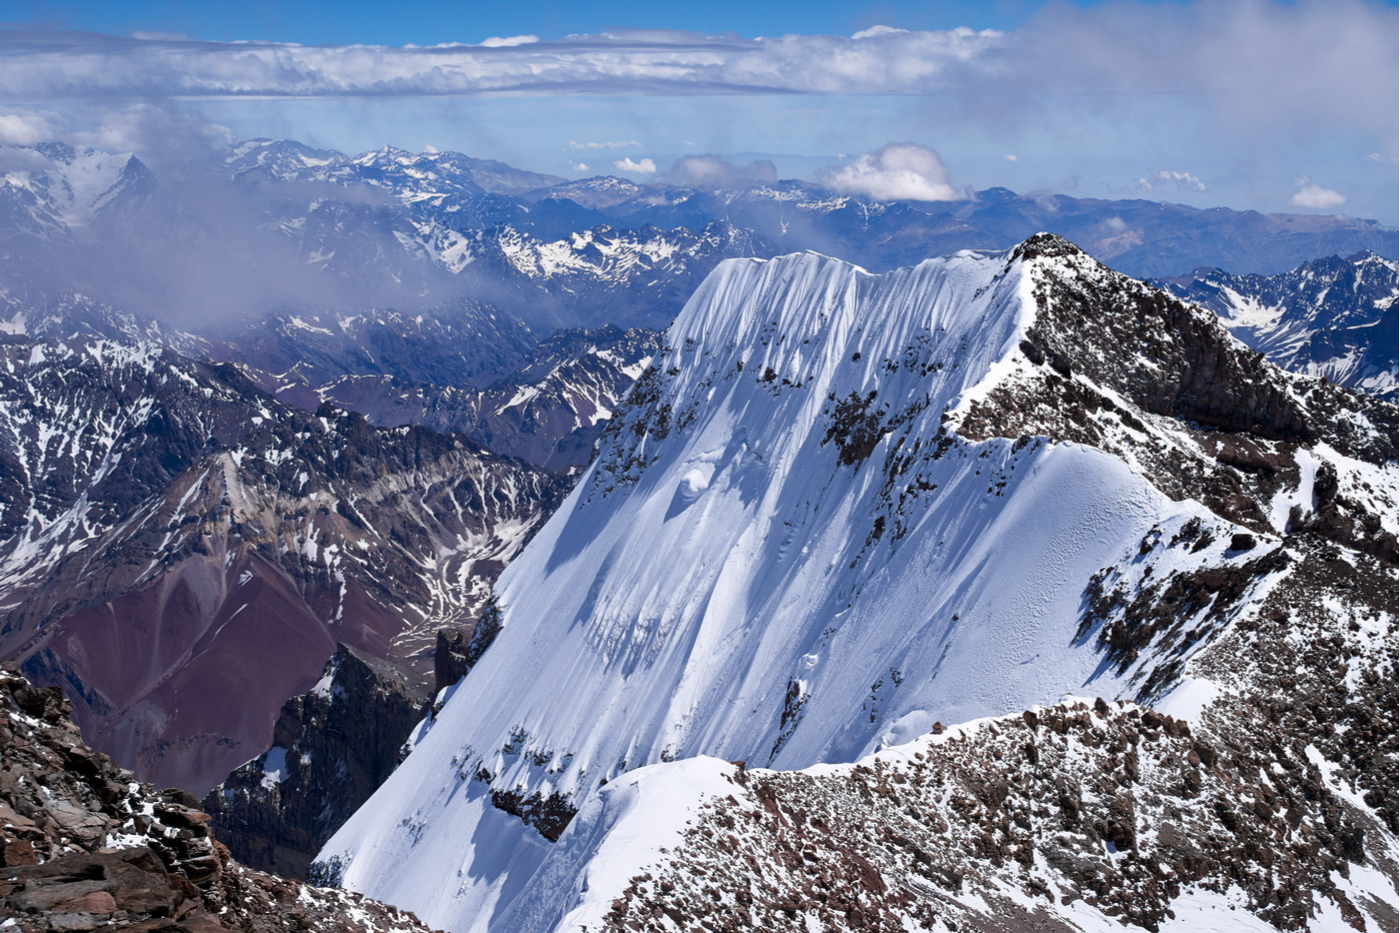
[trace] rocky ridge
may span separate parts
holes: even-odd
[[[630,930],[742,929],[903,931],[910,929],[989,930],[1191,929],[1202,900],[1218,909],[1249,911],[1279,930],[1309,929],[1335,918],[1359,930],[1394,926],[1396,913],[1373,872],[1395,885],[1394,849],[1368,840],[1379,828],[1371,815],[1328,786],[1322,772],[1300,746],[1240,744],[1147,709],[1098,699],[1026,711],[1023,715],[935,729],[935,734],[855,764],[800,772],[745,771],[742,764],[723,775],[733,788],[699,802],[678,839],[640,867],[597,919],[586,910],[563,919],[559,929]]]
[[[1233,344],[1216,316],[1101,266],[1062,238],[1043,234],[1029,240],[1013,254],[1046,266],[1032,273],[1036,318],[1013,358],[1013,371],[947,416],[947,429],[973,439],[1043,435],[1098,447],[1131,463],[1172,499],[1195,498],[1226,519],[1258,532],[1280,534],[1306,525],[1346,546],[1397,562],[1396,529],[1385,519],[1395,513],[1395,492],[1383,471],[1396,460],[1397,413],[1394,405],[1317,379],[1292,375],[1268,363],[1261,354]]]
[[[0,913],[7,917],[2,926],[20,933],[62,933],[97,930],[181,933],[312,931],[319,933],[426,933],[427,928],[409,913],[344,890],[313,887],[252,870],[236,862],[209,829],[209,817],[189,794],[176,790],[159,791],[83,743],[59,688],[36,689],[8,664],[0,669],[0,735],[5,751],[0,778]]]

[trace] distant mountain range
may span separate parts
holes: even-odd
[[[13,335],[0,342],[0,603],[0,653],[46,683],[61,682],[76,705],[75,716],[91,743],[127,762],[141,777],[202,792],[270,745],[274,718],[285,699],[311,688],[338,641],[408,667],[430,670],[438,628],[472,629],[499,574],[568,489],[567,478],[517,459],[493,454],[465,438],[409,426],[375,429],[361,416],[324,404],[315,414],[286,405],[259,389],[234,365],[192,360],[149,340]]]
[[[10,148],[0,183],[4,300],[13,306],[39,307],[68,288],[188,328],[282,313],[354,313],[375,306],[412,314],[469,300],[501,309],[536,330],[602,325],[664,327],[707,271],[722,258],[812,249],[880,271],[963,249],[1004,249],[1040,230],[1053,230],[1128,275],[1165,277],[1208,265],[1238,274],[1283,272],[1316,257],[1370,250],[1390,260],[1400,255],[1396,229],[1342,216],[1270,215],[1133,200],[1114,201],[988,189],[959,202],[874,201],[795,181],[730,189],[700,189],[603,177],[571,182],[453,153],[413,153],[387,148],[353,157],[284,140],[252,140],[232,147],[213,163],[153,173],[138,158],[53,144]]]
[[[1286,369],[1315,375],[1396,401],[1397,368],[1400,364],[1400,319],[1397,315],[1400,292],[1396,262],[1367,251],[1346,258],[1332,257],[1308,262],[1291,271],[1270,276],[1229,274],[1219,269],[1208,269],[1156,283],[1178,296],[1216,312],[1235,336]]]

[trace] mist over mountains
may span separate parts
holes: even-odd
[[[1206,210],[1148,201],[1108,201],[988,189],[962,201],[877,201],[795,181],[747,182],[736,188],[637,183],[609,176],[570,182],[451,152],[412,153],[388,147],[352,157],[283,140],[255,140],[234,146],[205,163],[175,163],[157,175],[136,157],[56,144],[5,148],[0,220],[13,233],[5,239],[4,298],[13,309],[40,307],[67,289],[188,329],[207,329],[272,313],[353,312],[376,306],[415,314],[468,299],[500,308],[543,334],[559,327],[612,325],[664,328],[703,275],[721,258],[814,249],[879,271],[963,249],[1005,249],[1042,229],[1054,229],[1114,268],[1135,276],[1172,276],[1207,265],[1236,273],[1275,274],[1322,256],[1369,250],[1396,259],[1396,230],[1353,218]],[[649,284],[664,269],[668,288]]]

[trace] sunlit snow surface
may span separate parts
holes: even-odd
[[[887,500],[889,434],[859,466],[842,464],[827,437],[833,400],[877,390],[876,405],[907,416],[895,436],[934,445],[942,414],[1006,375],[1033,310],[1027,265],[1007,255],[968,252],[879,276],[815,254],[724,262],[701,286],[668,332],[660,396],[672,405],[668,436],[627,417],[569,499],[499,581],[506,627],[484,660],[458,688],[408,760],[322,851],[349,857],[348,886],[415,911],[428,924],[457,931],[496,929],[551,847],[520,821],[491,807],[484,774],[496,789],[568,793],[582,812],[564,842],[586,833],[600,781],[658,761],[704,755],[785,770],[854,759],[924,733],[935,720],[953,723],[1056,701],[1067,692],[1114,697],[1122,690],[1091,647],[1073,644],[1086,581],[1100,568],[1125,562],[1151,526],[1207,512],[1190,503],[1172,503],[1120,461],[1094,449],[1039,440],[960,443],[918,470],[926,489],[904,507],[904,535],[870,524]]]

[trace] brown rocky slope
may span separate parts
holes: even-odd
[[[0,599],[0,657],[21,663],[36,683],[63,683],[88,740],[148,779],[202,793],[270,745],[273,722],[284,700],[311,688],[338,642],[426,671],[437,628],[472,626],[494,579],[564,492],[566,482],[555,474],[485,451],[468,440],[412,427],[376,430],[363,417],[324,406],[316,415],[289,408],[259,390],[234,368],[191,361],[153,344],[89,339],[72,343],[23,339],[0,345]]]
[[[209,817],[185,791],[159,791],[84,744],[68,714],[73,708],[57,687],[37,689],[8,664],[0,672],[0,738],[5,752],[0,771],[0,918],[0,927],[24,933],[106,930],[139,933],[194,933],[300,931],[320,933],[428,933],[412,914],[342,890],[317,888],[248,869],[233,860],[208,828]]]

